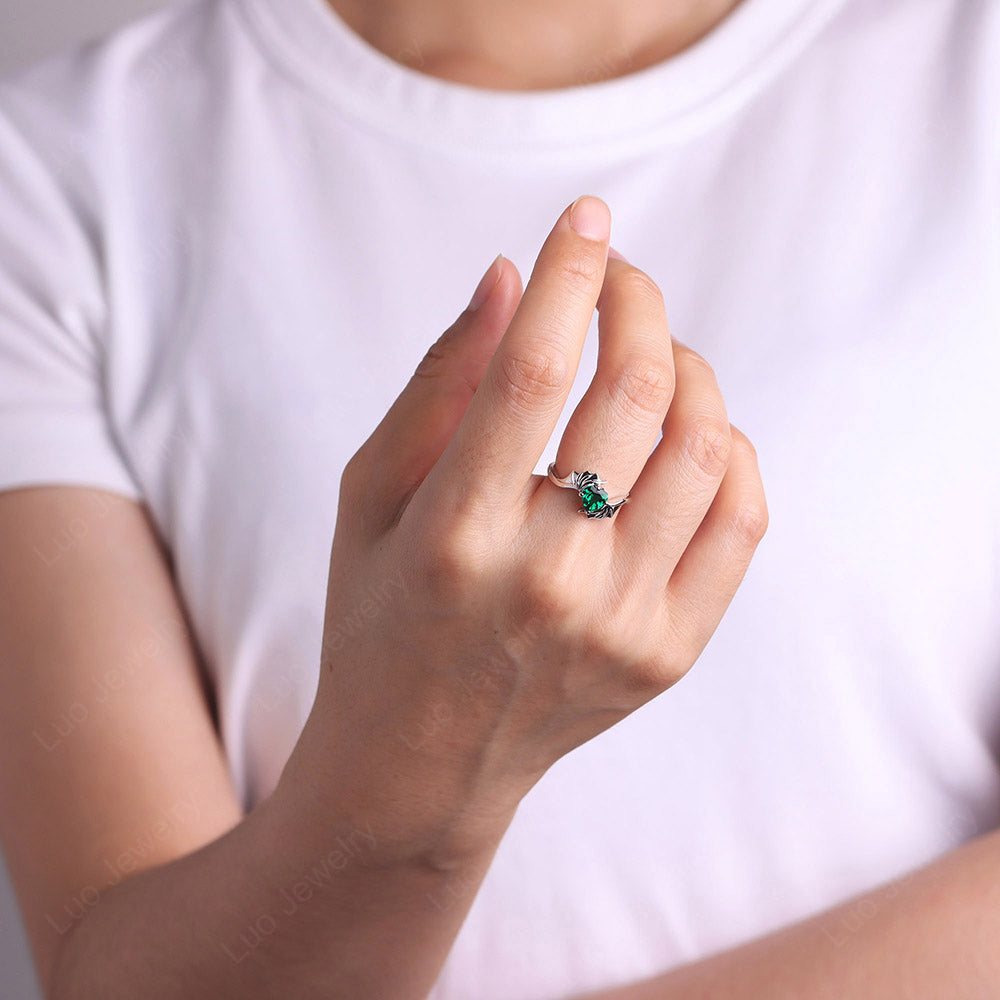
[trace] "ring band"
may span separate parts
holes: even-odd
[[[613,518],[617,511],[629,498],[628,494],[610,501],[605,489],[606,483],[595,473],[587,471],[583,472],[572,471],[566,478],[557,476],[554,462],[548,466],[548,479],[558,487],[576,489],[584,506],[578,510],[589,518]]]

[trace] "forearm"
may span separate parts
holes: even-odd
[[[1000,832],[992,832],[898,880],[795,925],[641,983],[591,996],[587,1000],[927,1000],[983,1000],[1000,996]]]
[[[315,792],[301,797],[281,784],[277,791],[228,833],[194,853],[140,873],[102,892],[99,900],[66,934],[55,963],[49,995],[54,1000],[219,1000],[223,998],[320,1000],[392,997],[396,1000],[423,998],[433,984],[493,856],[490,848],[464,857],[448,869],[405,854],[398,839],[399,828],[372,814],[371,822],[355,810],[350,818],[338,819]]]

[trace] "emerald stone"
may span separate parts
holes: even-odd
[[[606,491],[595,486],[588,486],[579,491],[584,508],[589,513],[596,512],[604,507],[609,496]]]

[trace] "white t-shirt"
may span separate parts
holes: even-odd
[[[393,401],[430,343],[454,320],[498,250],[527,274],[557,214],[581,192],[601,195],[613,210],[612,243],[661,285],[673,332],[714,366],[732,419],[757,445],[771,521],[742,587],[699,661],[681,683],[553,766],[522,802],[442,972],[433,1000],[546,1000],[646,976],[799,919],[900,874],[1000,822],[1000,331],[1000,3],[967,0],[743,0],[721,24],[680,56],[622,78],[554,91],[498,93],[412,71],[366,44],[320,0],[187,0],[6,78],[0,88],[0,488],[53,482],[99,485],[146,501],[174,559],[176,580],[216,687],[231,776],[246,807],[270,792],[315,696],[329,554],[341,469]],[[596,316],[570,400],[537,471],[542,473],[595,366]]]

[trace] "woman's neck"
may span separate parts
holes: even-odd
[[[349,27],[377,49],[398,62],[429,75],[475,86],[512,91],[560,88],[611,79],[654,65],[688,48],[722,20],[741,0],[510,0],[503,4],[493,0],[327,0]]]

